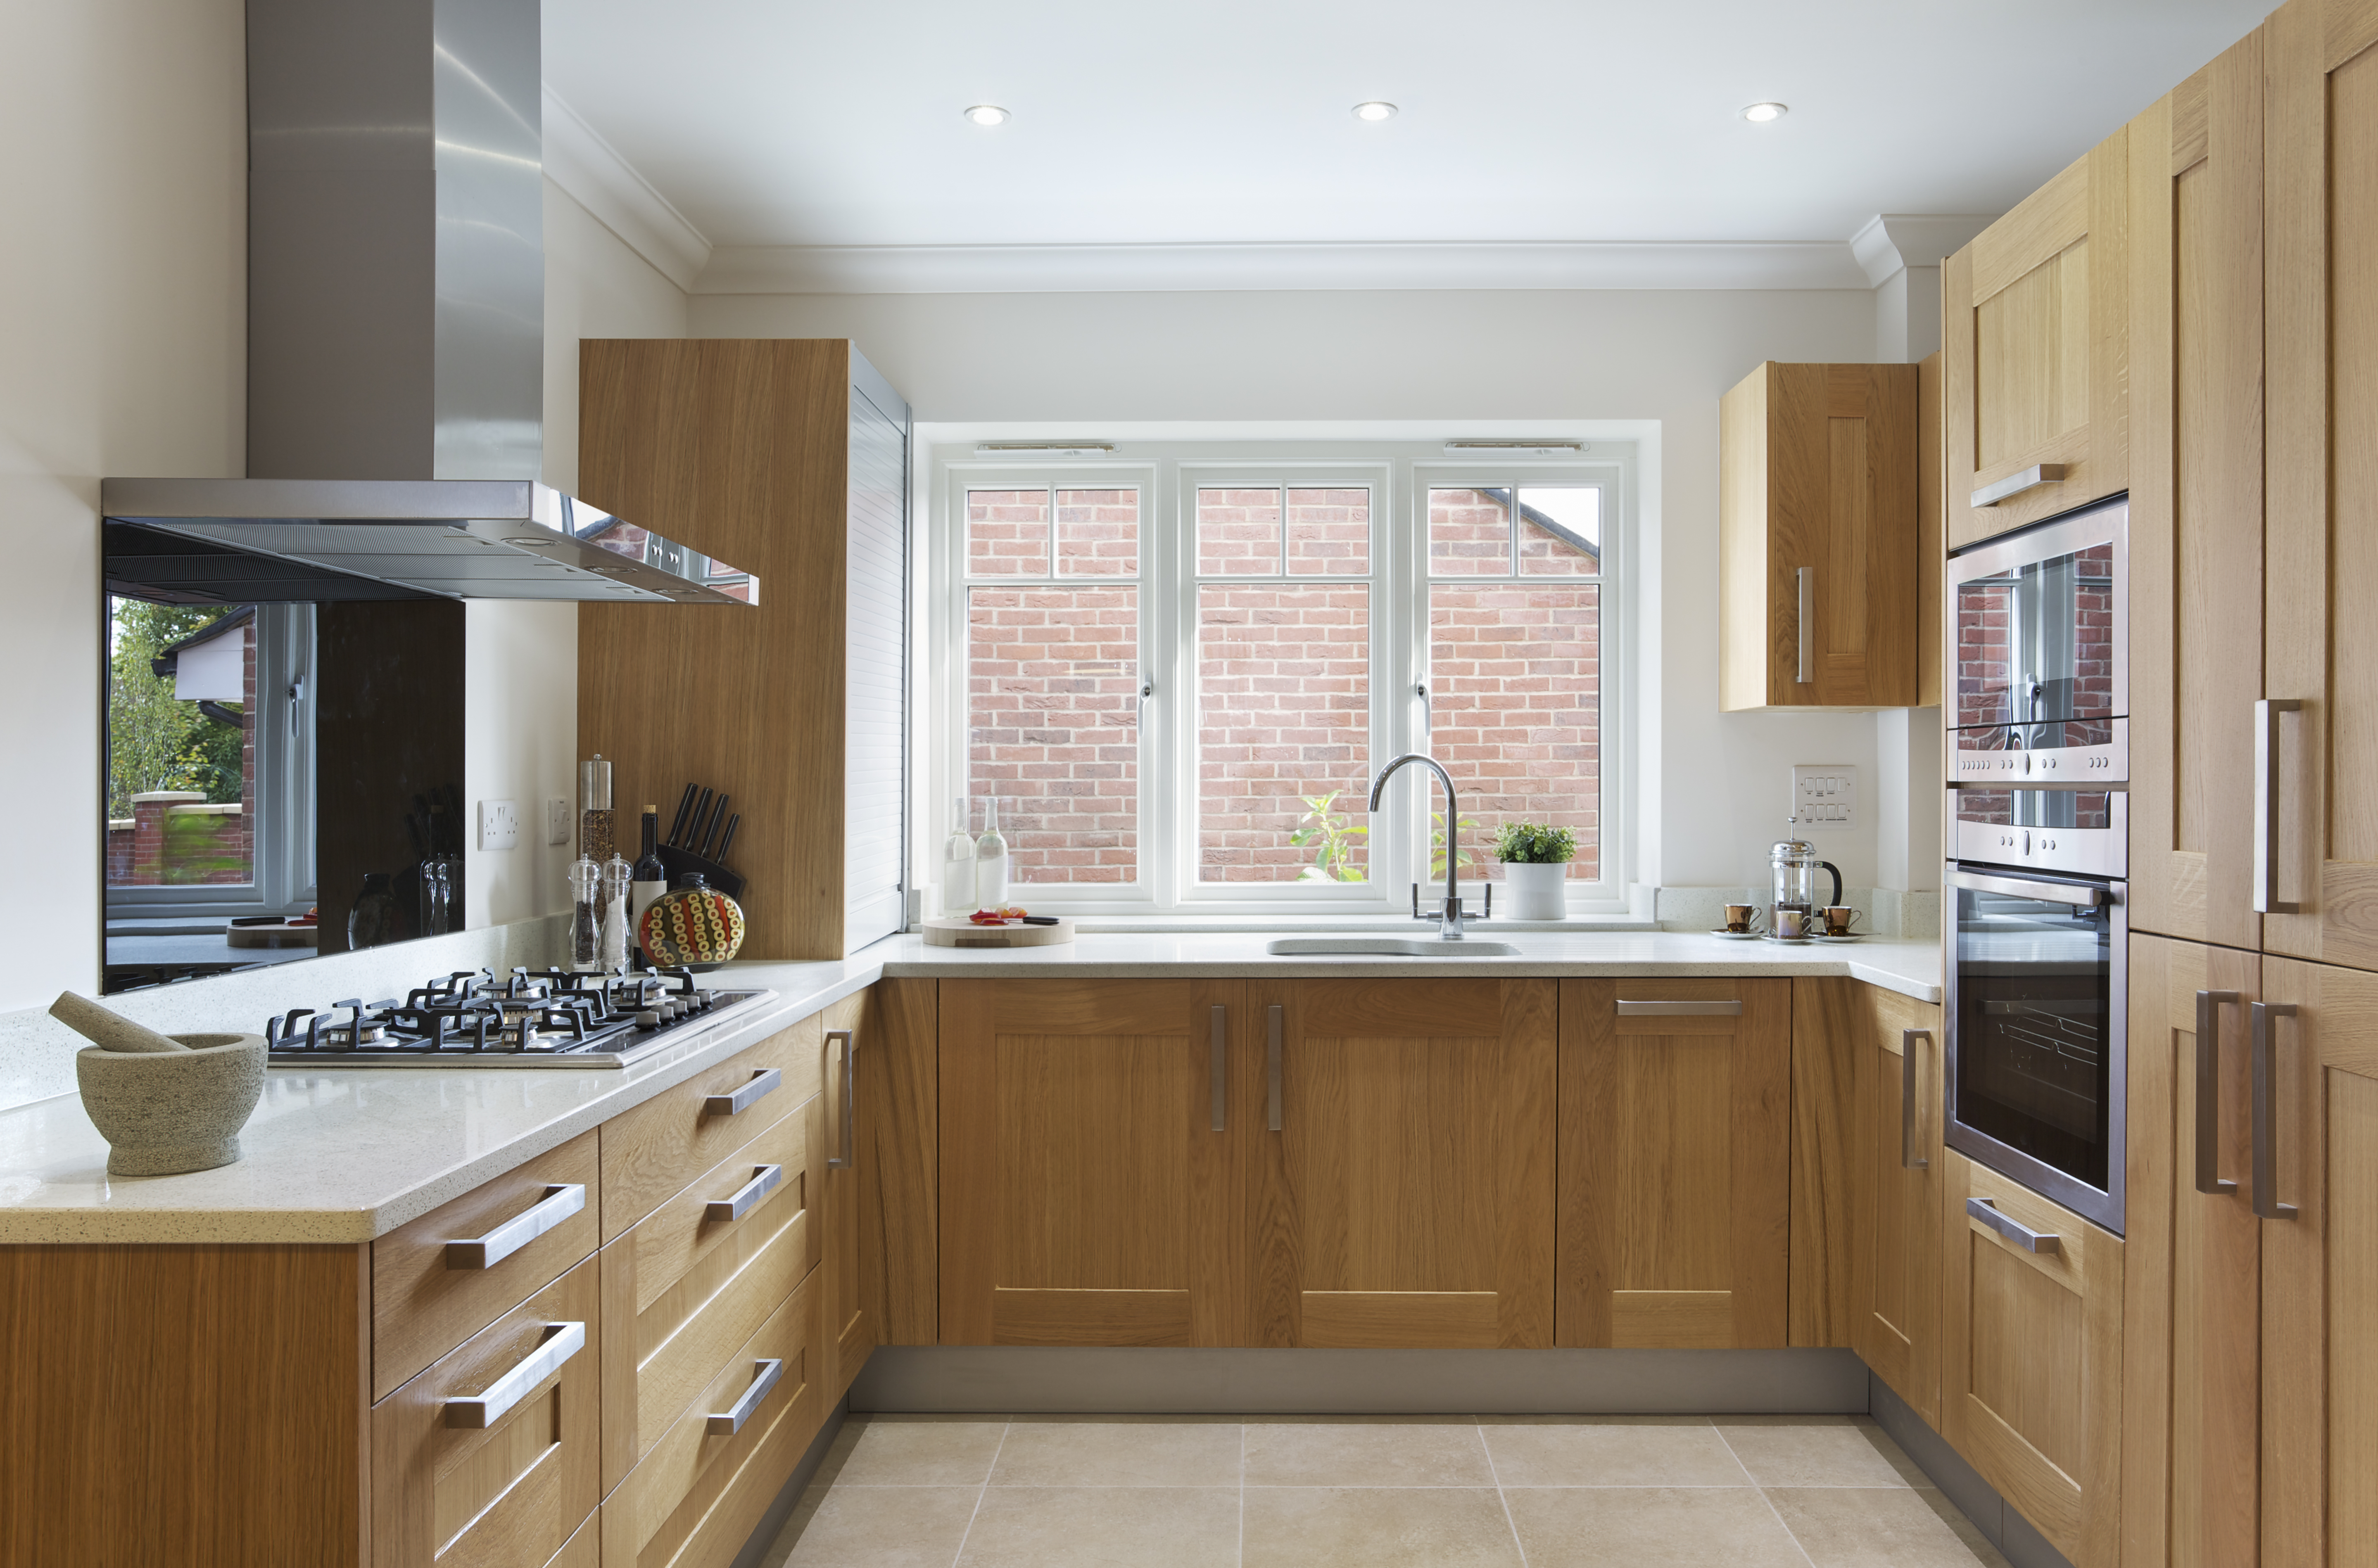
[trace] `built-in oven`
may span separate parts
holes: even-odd
[[[1946,776],[1952,784],[2065,785],[2122,784],[2128,783],[2127,497],[2121,497],[1984,542],[1951,556],[1948,565],[1946,652],[1954,679],[1948,725]]]

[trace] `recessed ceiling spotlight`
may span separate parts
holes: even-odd
[[[1011,117],[1009,111],[1000,106],[990,104],[978,104],[964,110],[964,116],[977,126],[994,126],[1006,123]]]
[[[1383,101],[1368,101],[1354,105],[1351,112],[1358,119],[1367,122],[1382,122],[1391,118],[1398,113],[1398,105]]]
[[[1790,112],[1788,105],[1775,102],[1761,102],[1750,104],[1740,111],[1741,117],[1754,124],[1765,124],[1779,120]]]

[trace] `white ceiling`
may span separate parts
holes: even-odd
[[[1201,5],[974,0],[544,0],[546,82],[714,246],[1844,241],[1875,213],[1992,213],[2001,210],[2255,25],[2272,0],[1730,0],[1623,6],[1552,1],[1216,0]],[[991,130],[967,124],[960,110],[987,101],[1013,110],[1012,123]],[[1768,98],[1792,105],[1780,124],[1752,126],[1736,111]],[[1349,106],[1374,97],[1401,105],[1386,125],[1357,123]]]

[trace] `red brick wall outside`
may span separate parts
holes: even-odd
[[[1314,860],[1315,850],[1288,842],[1307,811],[1303,799],[1339,793],[1331,812],[1363,827],[1369,765],[1369,584],[1203,583],[1198,586],[1197,878],[1207,884],[1294,881]],[[1356,837],[1350,865],[1367,867],[1363,839]]]
[[[2013,588],[2004,581],[1991,580],[1962,589],[1958,594],[1957,724],[1968,726],[2024,722],[2030,713],[2009,689],[2017,676],[2040,673],[2016,670],[2013,646]],[[2073,712],[2105,714],[2112,712],[2114,618],[2111,579],[2111,545],[2103,545],[2079,556],[2073,594],[2074,630]],[[2063,736],[2065,744],[2099,744],[2111,737],[2109,731],[2094,725],[2089,731]]]
[[[1569,827],[1578,842],[1569,879],[1591,881],[1599,876],[1600,584],[1521,581],[1433,583],[1429,590],[1432,751],[1460,786],[1462,816],[1476,823],[1459,838],[1476,877],[1492,875],[1495,832],[1507,820]]]

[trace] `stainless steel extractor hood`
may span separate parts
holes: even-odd
[[[396,592],[457,598],[722,603],[756,601],[756,580],[541,484],[544,274],[539,0],[247,0],[248,237],[247,480],[107,478],[101,488],[106,521],[345,577],[364,598]],[[110,551],[110,587],[188,603],[206,596],[189,553]],[[130,561],[154,563],[160,581],[141,583]]]

